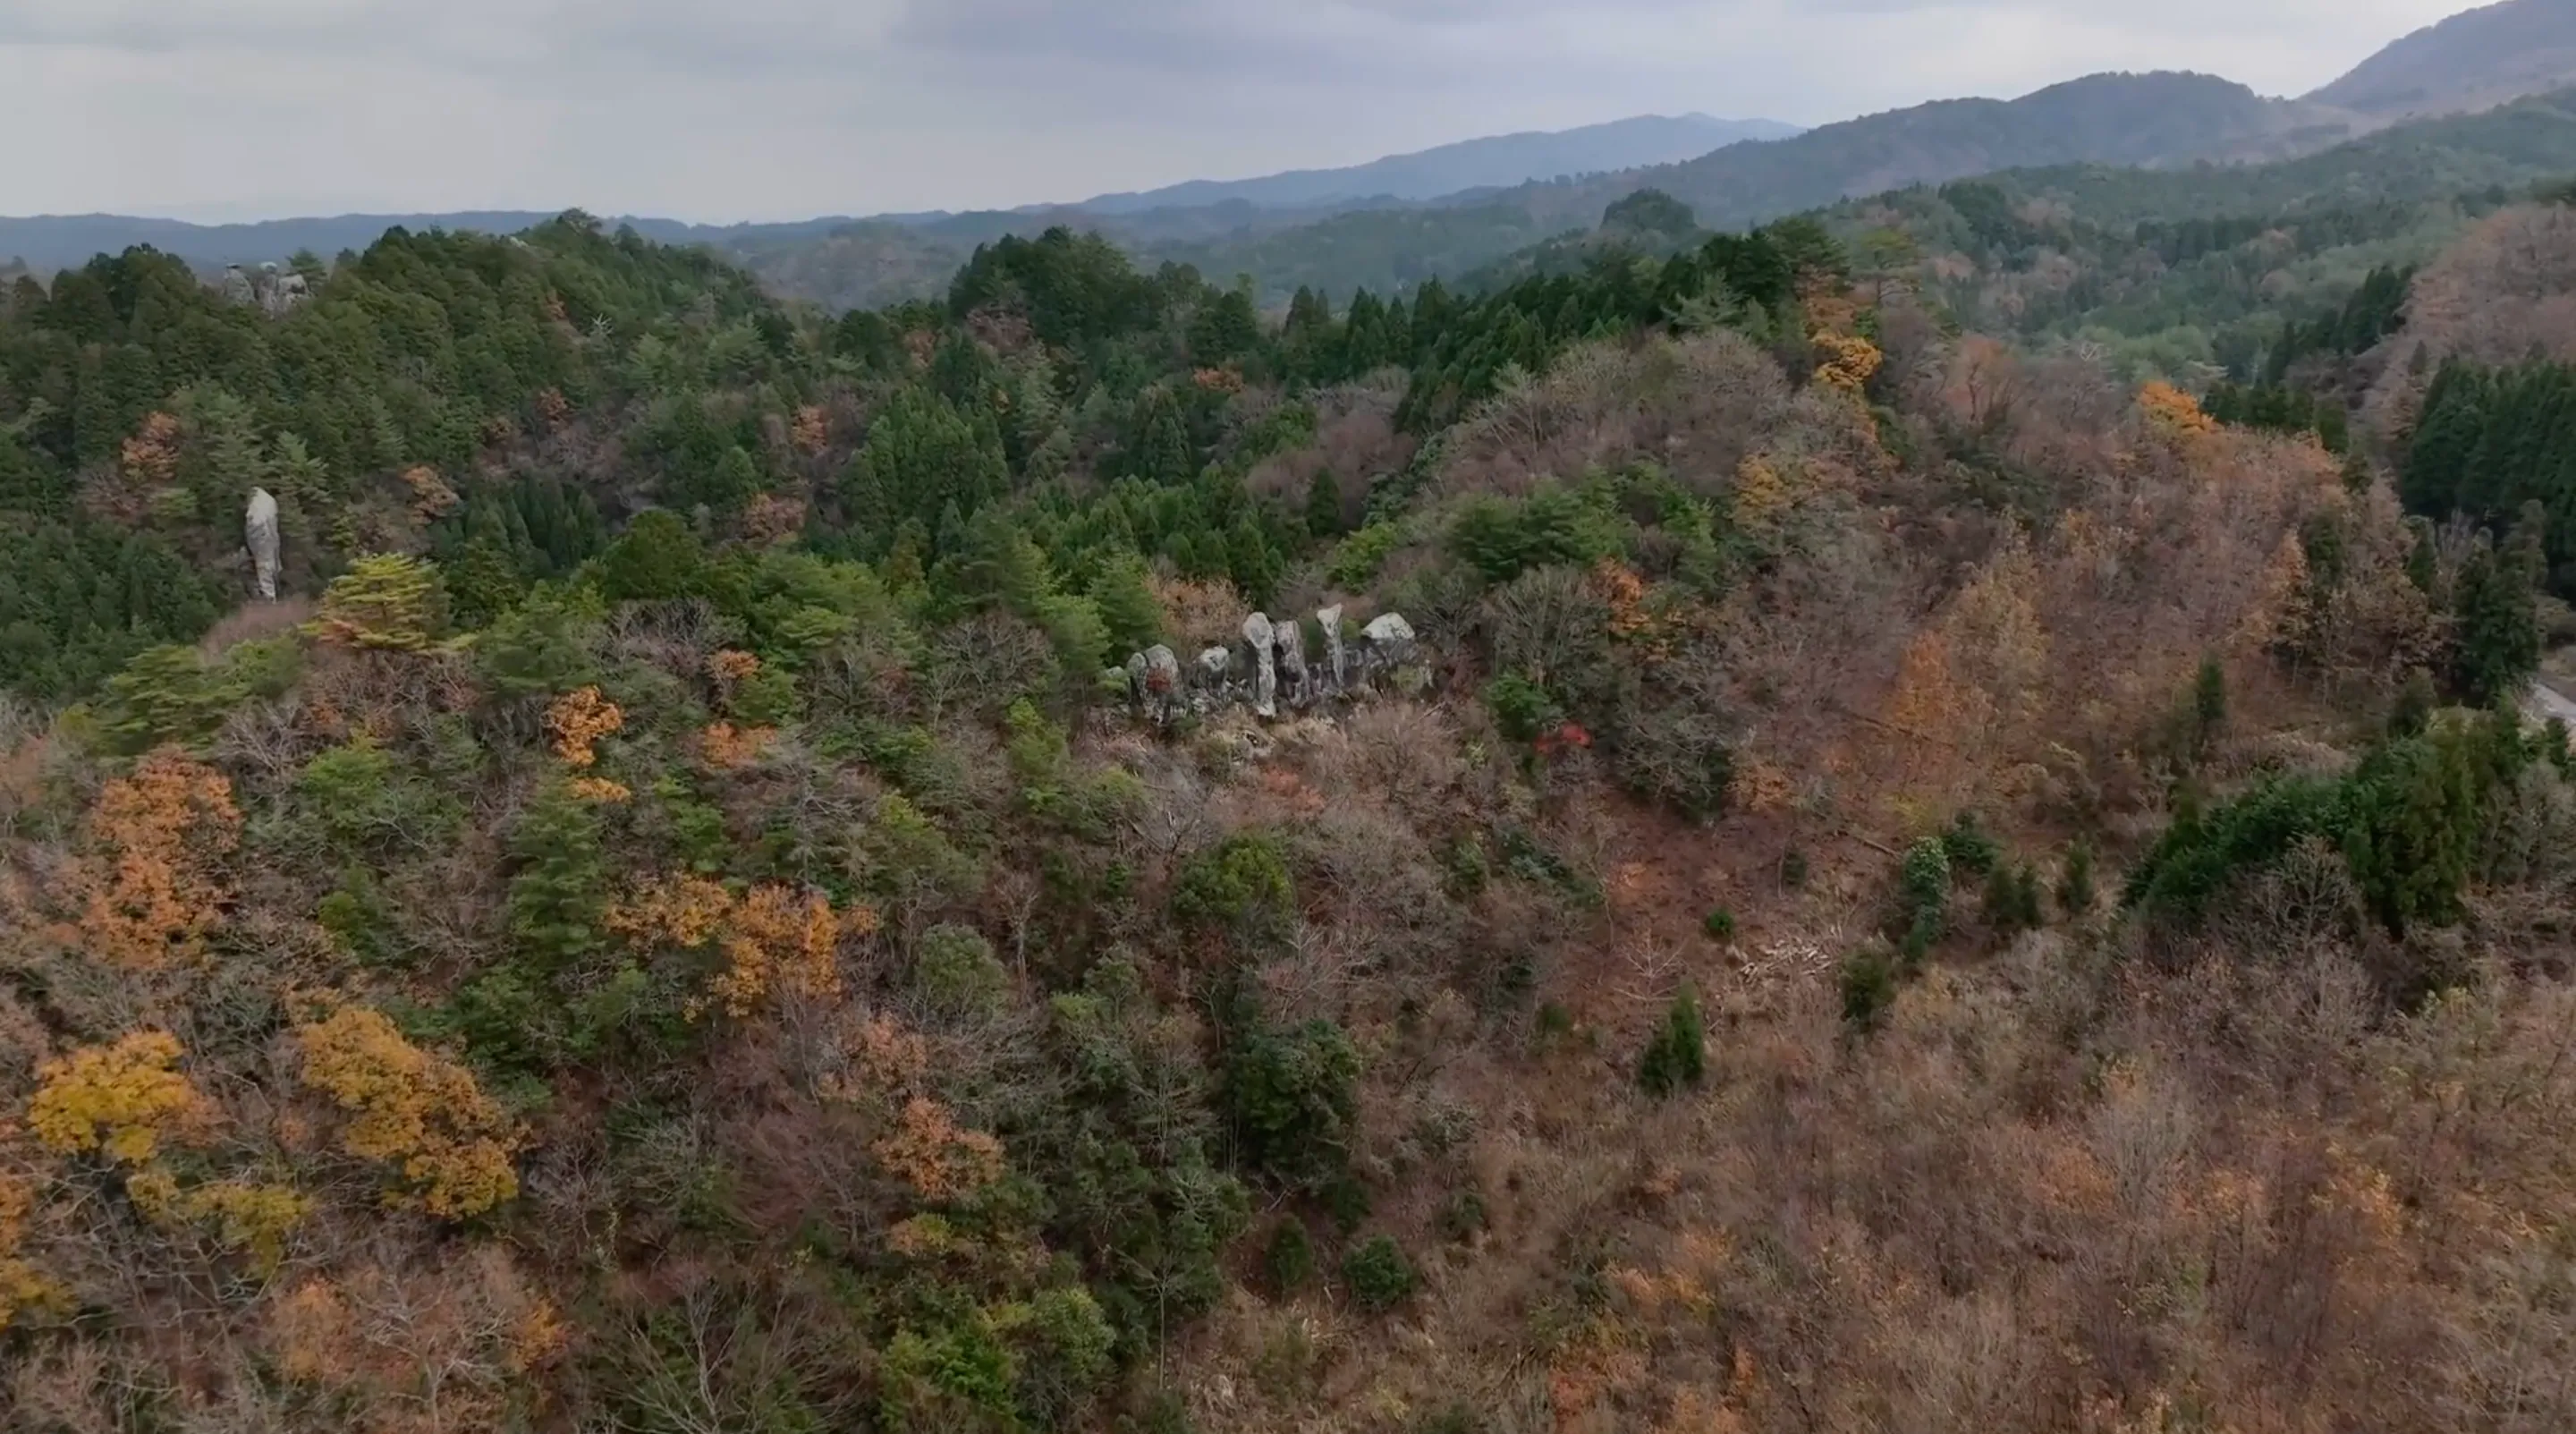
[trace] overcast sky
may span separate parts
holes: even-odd
[[[1477,135],[1684,111],[1818,123],[1954,95],[2010,96],[2094,70],[2185,68],[2224,74],[2270,94],[2301,94],[2466,0],[1287,0],[0,0],[0,214],[117,211],[210,220],[322,213],[569,207],[716,222],[1079,199],[1100,192],[1349,163]]]

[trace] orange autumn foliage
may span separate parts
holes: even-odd
[[[308,1277],[267,1306],[265,1334],[278,1373],[291,1382],[333,1391],[337,1427],[373,1434],[455,1434],[512,1427],[510,1384],[560,1358],[570,1343],[562,1314],[500,1246],[486,1244],[424,1269],[402,1269],[370,1263],[338,1275]]]
[[[999,1179],[1004,1168],[1000,1142],[990,1134],[959,1128],[948,1108],[925,1096],[916,1096],[904,1105],[894,1129],[879,1138],[870,1148],[887,1170],[902,1179],[925,1200],[944,1201],[960,1198]]]
[[[463,500],[433,467],[417,465],[401,473],[401,479],[413,496],[413,514],[420,522],[427,523],[452,513]]]
[[[231,893],[220,866],[238,845],[242,820],[226,777],[171,748],[146,756],[128,776],[104,784],[89,816],[90,853],[67,868],[64,880],[66,902],[79,912],[77,929],[61,938],[105,963],[127,970],[157,970],[200,955],[205,937],[220,925]]]
[[[847,1104],[861,1104],[909,1089],[927,1074],[932,1062],[928,1040],[892,1017],[880,1013],[845,1020],[835,1042],[847,1070],[826,1078],[822,1088],[828,1097]]]
[[[685,874],[647,882],[632,899],[611,906],[605,919],[610,929],[636,942],[695,950],[716,947],[726,963],[709,981],[710,994],[727,1014],[737,1019],[749,1017],[775,998],[825,999],[841,991],[838,952],[843,935],[870,935],[877,927],[877,915],[865,906],[838,913],[820,892],[797,893],[779,884],[761,884],[737,898],[721,883]]]
[[[120,454],[121,462],[127,476],[138,482],[165,485],[175,482],[181,437],[181,422],[175,415],[158,411],[148,414],[137,436],[122,441]]]
[[[717,722],[709,726],[701,735],[701,751],[707,766],[719,772],[735,771],[758,764],[779,735],[776,729],[768,727],[738,727],[729,722]]]
[[[794,497],[770,493],[762,493],[754,496],[744,507],[739,522],[744,537],[753,543],[764,546],[783,542],[798,535],[807,523],[807,507],[804,501]]]
[[[791,429],[791,441],[798,451],[809,456],[820,455],[829,445],[829,424],[827,410],[820,405],[805,405],[796,410]]]
[[[595,743],[622,729],[625,720],[621,709],[604,698],[597,686],[587,686],[556,699],[547,712],[545,725],[554,738],[557,755],[574,768],[588,768],[596,763]]]
[[[586,776],[571,779],[565,786],[567,793],[578,800],[603,805],[617,805],[632,800],[631,788],[612,780]]]
[[[2194,397],[2161,380],[2147,382],[2138,395],[2139,407],[2152,427],[2158,431],[2172,436],[2197,436],[2215,432],[2219,424],[2204,412]]]

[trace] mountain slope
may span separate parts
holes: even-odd
[[[2520,97],[2576,83],[2576,0],[2508,0],[2459,14],[2396,41],[2308,99],[2385,120],[2482,109]]]
[[[1704,224],[1728,228],[1914,183],[1939,182],[2009,168],[2077,163],[2153,166],[2208,160],[2261,160],[2311,152],[2349,138],[2367,124],[2321,105],[2265,99],[2241,84],[2197,73],[2089,75],[2012,100],[1951,99],[1828,125],[1776,143],[1733,147],[1681,164],[1642,169],[1573,184],[1534,185],[1503,197],[1527,203],[1541,215],[1596,217],[1603,205],[1638,188],[1659,188],[1693,206]]]
[[[2528,98],[2478,114],[2456,115],[2395,126],[2317,153],[2269,164],[2147,171],[2095,165],[2039,167],[1992,175],[1997,185],[2016,197],[2051,200],[2094,223],[2113,225],[2303,211],[2337,206],[2420,203],[2478,189],[2517,189],[2576,171],[2576,88]]]
[[[1433,199],[1476,189],[1506,187],[1560,176],[1581,175],[1689,160],[1737,142],[1784,139],[1802,132],[1797,126],[1761,119],[1737,121],[1693,114],[1676,117],[1645,116],[1558,132],[1526,132],[1476,139],[1345,168],[1295,171],[1238,181],[1195,181],[1152,191],[1098,196],[1076,207],[1097,215],[1121,215],[1160,208],[1195,207],[1240,200],[1264,207],[1301,207],[1364,198]]]

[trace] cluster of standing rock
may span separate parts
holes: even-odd
[[[308,298],[308,284],[303,275],[292,271],[282,271],[276,263],[266,263],[253,273],[236,266],[227,267],[221,283],[222,292],[230,302],[256,306],[271,316],[281,315]]]
[[[1186,714],[1202,716],[1227,708],[1248,707],[1260,718],[1274,718],[1282,708],[1304,710],[1375,689],[1396,672],[1414,664],[1418,654],[1417,636],[1401,614],[1383,614],[1365,625],[1355,643],[1344,633],[1342,608],[1334,605],[1315,614],[1323,650],[1310,658],[1305,630],[1301,622],[1255,613],[1244,621],[1241,645],[1207,647],[1186,669],[1171,647],[1159,645],[1131,657],[1122,673],[1139,713],[1162,725]]]

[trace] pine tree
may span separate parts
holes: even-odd
[[[1142,401],[1133,464],[1135,475],[1150,482],[1174,486],[1186,484],[1199,475],[1200,465],[1176,403],[1167,391],[1156,389]]]
[[[430,648],[444,631],[448,615],[446,594],[439,570],[428,561],[406,554],[384,554],[360,558],[348,573],[333,582],[323,597],[320,615],[310,627],[318,638],[335,645],[363,650],[419,652]]]
[[[1705,1026],[1694,991],[1686,986],[1670,1005],[1665,1018],[1640,1060],[1638,1083],[1649,1095],[1659,1099],[1674,1095],[1684,1088],[1701,1084],[1705,1078]]]
[[[510,834],[510,853],[521,864],[507,894],[508,922],[519,951],[542,971],[551,974],[569,968],[597,947],[606,907],[606,874],[598,818],[592,805],[559,783],[538,794]]]
[[[2227,698],[2225,673],[2215,657],[2204,657],[2195,681],[2193,699],[2193,756],[2196,761],[2205,761],[2223,732],[2227,718]]]
[[[2526,552],[2498,555],[2482,535],[2456,575],[2453,602],[2456,631],[2453,665],[2454,689],[2475,705],[2487,706],[2517,697],[2539,667],[2542,640],[2533,592],[2525,576],[2536,561]]]
[[[1344,527],[1342,495],[1339,484],[1330,468],[1323,468],[1316,473],[1310,485],[1305,504],[1305,523],[1310,535],[1320,540],[1339,536]]]
[[[1114,648],[1122,652],[1140,652],[1163,639],[1163,611],[1148,582],[1148,572],[1143,561],[1132,552],[1121,551],[1102,564],[1087,590]]]

